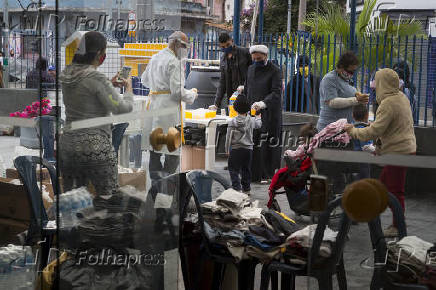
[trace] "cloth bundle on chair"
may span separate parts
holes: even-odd
[[[272,278],[272,290],[277,290],[277,272],[282,272],[282,289],[295,289],[295,276],[308,276],[315,277],[318,281],[319,289],[325,290],[329,290],[333,289],[333,285],[332,276],[336,274],[338,279],[339,289],[343,290],[347,288],[347,284],[343,258],[343,252],[347,235],[350,229],[351,221],[345,213],[342,214],[339,230],[335,242],[332,247],[332,254],[327,258],[320,258],[320,248],[322,244],[325,231],[330,219],[330,215],[333,210],[341,205],[341,197],[329,203],[327,210],[320,215],[313,240],[308,263],[309,266],[304,265],[290,264],[278,262],[273,262],[264,265],[262,269],[261,290],[268,290],[270,278]]]

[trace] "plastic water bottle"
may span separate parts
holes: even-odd
[[[71,194],[65,194],[64,193],[63,198],[60,199],[60,203],[63,205],[59,207],[63,209],[61,210],[60,211],[61,217],[61,221],[62,227],[70,227],[72,224],[72,211]]]
[[[93,205],[93,199],[90,193],[88,192],[86,192],[87,206],[88,207],[92,207]]]
[[[237,113],[234,108],[234,103],[236,100],[239,93],[238,91],[235,91],[231,97],[229,99],[229,106],[228,104],[229,111],[229,115],[232,119],[233,118],[237,116]]]
[[[76,214],[82,207],[81,201],[79,196],[77,191],[76,193],[72,194],[71,199],[72,209],[71,214],[72,212],[72,221],[74,225],[77,221],[77,217]]]
[[[79,191],[81,192],[77,192],[79,193],[77,194],[80,201],[80,209],[86,208],[87,206],[87,199],[85,195],[86,195],[86,193],[82,191]]]

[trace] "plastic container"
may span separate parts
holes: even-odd
[[[229,106],[228,104],[229,111],[229,115],[232,119],[233,118],[237,116],[237,113],[234,108],[234,105],[233,105],[237,98],[237,97],[239,94],[240,93],[236,92],[229,98]]]
[[[216,111],[211,110],[207,109],[203,109],[199,108],[201,109],[190,110],[186,110],[185,113],[185,119],[208,119],[216,117]]]

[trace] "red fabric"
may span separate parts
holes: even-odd
[[[292,182],[285,180],[286,181],[281,181],[279,180],[283,173],[284,174],[288,174],[288,169],[289,168],[285,167],[283,168],[278,170],[273,177],[269,188],[269,200],[267,206],[269,208],[271,207],[273,199],[274,199],[275,195],[275,191],[283,187],[290,187],[293,185]],[[306,157],[302,162],[302,163],[299,169],[295,171],[290,174],[291,176],[295,177],[299,174],[307,170],[312,167],[312,162],[310,158]]]
[[[400,203],[403,209],[403,213],[405,210],[405,196],[404,198],[405,189],[406,175],[407,169],[406,167],[390,166],[385,166],[380,176],[380,180],[387,188],[389,192],[396,196]],[[395,220],[393,220],[393,225],[396,226]]]

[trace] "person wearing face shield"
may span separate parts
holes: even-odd
[[[166,133],[170,127],[175,127],[181,123],[180,109],[182,101],[192,105],[197,97],[197,89],[185,89],[185,72],[183,60],[187,58],[190,44],[187,36],[182,31],[176,31],[170,35],[168,47],[153,55],[144,72],[141,77],[142,84],[146,87],[150,89],[150,97],[149,110],[158,112],[159,110],[169,108],[175,108],[172,114],[154,117],[152,121],[146,119],[142,144],[143,149],[150,150],[150,159],[149,168],[150,172],[165,172],[170,174],[174,173],[179,165],[179,151],[169,153],[165,146],[161,151],[157,152],[153,151],[149,143],[149,137],[153,129],[160,128]],[[163,153],[166,158],[163,166],[161,162],[161,157]]]
[[[248,67],[252,64],[251,57],[248,48],[240,47],[235,45],[232,38],[226,33],[222,33],[219,37],[219,45],[222,53],[220,61],[220,79],[217,90],[214,104],[208,108],[212,110],[216,110],[221,107],[221,104],[224,96],[230,97],[240,86],[244,85],[246,79]],[[223,105],[227,107],[227,104]]]
[[[266,182],[272,178],[276,169],[280,168],[281,154],[280,140],[282,120],[282,98],[281,94],[282,86],[282,74],[279,67],[268,60],[268,48],[264,45],[255,45],[250,47],[253,64],[248,68],[247,77],[244,87],[245,94],[249,100],[253,110],[261,114],[262,124],[262,128],[254,130],[253,136],[254,146],[253,150],[252,175],[252,181],[257,182]]]
[[[300,55],[297,59],[297,72],[292,79],[292,83],[288,83],[287,90],[287,95],[286,106],[290,106],[289,111],[302,112],[302,113],[319,114],[319,79],[311,73],[309,68],[310,64],[310,60],[308,56],[304,55]]]
[[[352,107],[360,103],[367,104],[369,99],[369,95],[360,93],[351,84],[354,74],[357,69],[359,64],[359,60],[353,52],[349,51],[341,55],[337,64],[335,70],[331,71],[324,76],[321,82],[319,91],[320,95],[320,114],[317,126],[318,131],[320,131],[330,124],[344,118],[348,120],[349,124],[353,122],[352,113]]]

